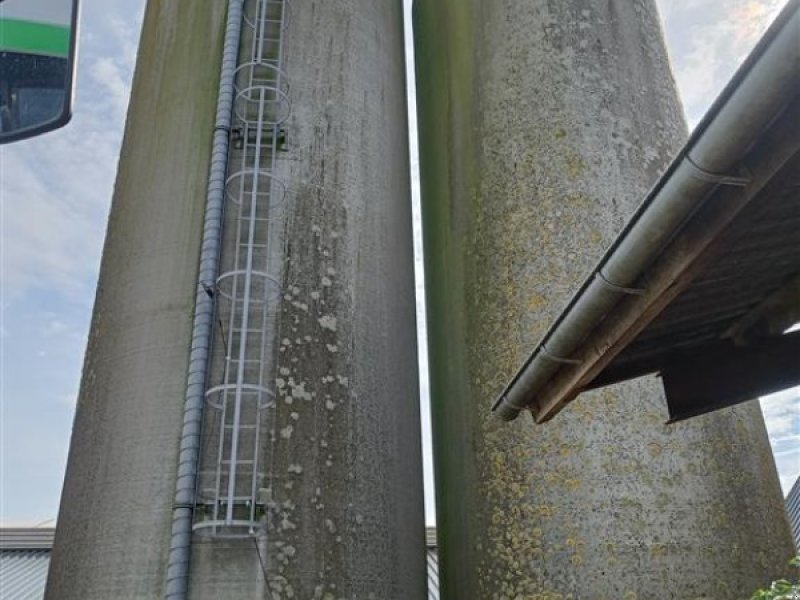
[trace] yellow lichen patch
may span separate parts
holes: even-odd
[[[545,305],[547,301],[545,297],[537,293],[532,293],[529,298],[527,304],[528,309],[532,310],[536,310],[540,308]]]
[[[537,517],[544,518],[552,518],[556,514],[556,510],[553,506],[547,505],[539,505],[532,507],[532,510]]]
[[[573,179],[578,179],[586,171],[586,163],[579,155],[571,154],[566,159],[566,171],[569,177]]]
[[[662,445],[654,441],[652,441],[647,444],[648,451],[652,457],[656,457],[662,454],[664,449]]]

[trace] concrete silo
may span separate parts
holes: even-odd
[[[442,591],[447,599],[686,598],[738,599],[780,573],[791,554],[774,466],[758,405],[751,403],[669,426],[660,384],[651,377],[585,394],[551,423],[535,427],[529,418],[503,424],[489,412],[495,397],[569,299],[687,135],[664,47],[654,2],[416,0],[415,37],[432,402]]]
[[[148,1],[76,416],[48,586],[47,598],[423,598],[426,591],[402,9],[401,2],[244,0],[191,3]]]

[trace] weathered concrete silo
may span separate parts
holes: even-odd
[[[47,592],[50,599],[180,598],[423,598],[426,590],[403,31],[401,2],[278,0],[184,3],[148,0],[76,416]],[[232,88],[218,86],[220,64]]]
[[[492,402],[601,255],[686,135],[654,3],[650,0],[598,2],[416,0],[415,35],[430,360],[442,591],[447,600],[488,599],[739,598],[779,573],[791,551],[784,527],[778,484],[761,415],[755,402],[667,427],[661,385],[652,377],[586,394],[550,423],[538,427],[524,417],[508,425],[490,414]]]

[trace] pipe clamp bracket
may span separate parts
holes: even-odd
[[[743,169],[746,173],[745,175],[730,175],[714,173],[706,170],[701,167],[694,162],[691,157],[687,154],[685,158],[689,166],[691,166],[694,172],[692,176],[696,179],[709,183],[724,185],[744,187],[748,185],[751,181],[751,175]]]
[[[560,364],[576,365],[580,365],[583,361],[580,360],[567,358],[558,356],[548,351],[546,347],[542,344],[539,349],[543,357]]]
[[[617,293],[632,295],[643,295],[646,293],[646,289],[642,288],[634,288],[618,285],[611,282],[603,275],[601,271],[596,272],[595,277],[600,284],[607,289]]]

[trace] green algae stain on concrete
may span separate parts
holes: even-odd
[[[435,374],[431,379],[432,395],[442,400],[432,405],[432,417],[438,433],[435,466],[437,473],[453,473],[455,478],[441,478],[437,486],[438,505],[452,506],[453,510],[439,511],[436,524],[440,532],[440,572],[453,574],[441,584],[455,597],[477,587],[476,572],[469,570],[457,577],[458,561],[462,552],[470,555],[481,550],[481,540],[471,540],[461,525],[470,513],[478,513],[471,500],[456,502],[462,491],[458,481],[474,481],[473,466],[459,451],[449,451],[449,441],[474,428],[472,414],[457,411],[458,398],[467,395],[469,383],[464,380],[466,339],[463,332],[467,315],[461,292],[449,298],[447,289],[464,289],[466,262],[471,259],[466,236],[472,202],[458,202],[454,195],[473,199],[475,166],[471,99],[475,83],[472,62],[471,22],[474,16],[471,1],[460,4],[416,2],[414,6],[420,158],[424,195],[435,200],[423,205],[427,303],[442,317],[428,322],[431,370]],[[457,133],[450,139],[451,130]]]

